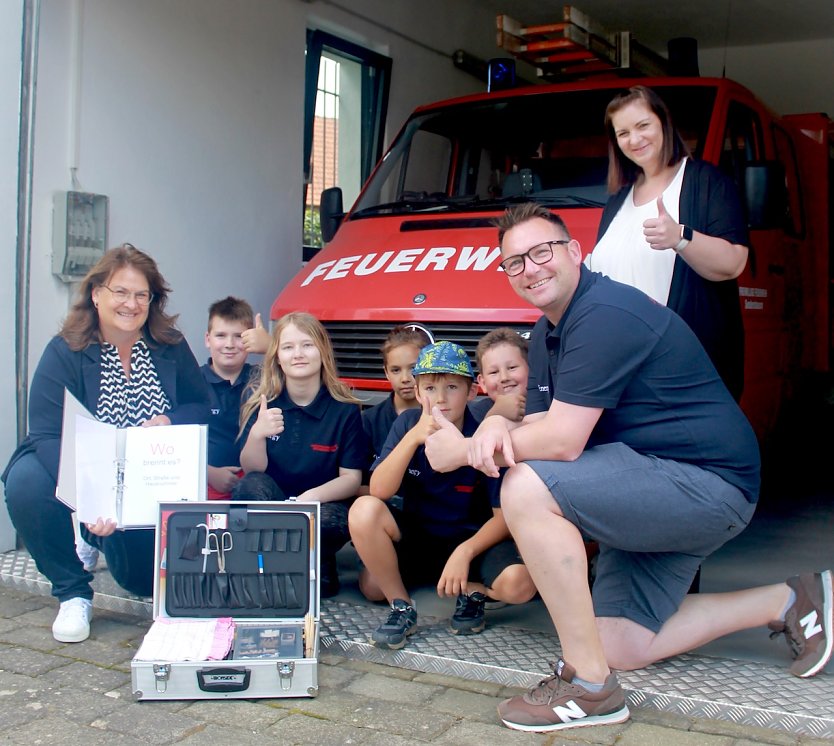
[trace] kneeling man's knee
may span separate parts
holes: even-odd
[[[501,508],[507,512],[526,511],[532,503],[540,501],[544,498],[550,498],[549,490],[534,471],[524,463],[511,467],[504,475],[501,488]]]

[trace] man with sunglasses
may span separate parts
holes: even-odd
[[[832,654],[832,572],[802,574],[783,583],[733,593],[686,595],[700,562],[743,529],[751,518],[758,498],[760,461],[756,437],[692,331],[676,314],[639,291],[584,268],[580,248],[559,217],[535,203],[510,207],[499,222],[502,267],[516,293],[543,312],[530,340],[527,414],[521,424],[490,415],[470,439],[456,438],[436,412],[441,429],[426,442],[426,453],[435,469],[446,470],[461,460],[497,478],[499,466],[508,466],[500,495],[504,516],[559,635],[563,655],[548,678],[525,694],[499,704],[501,720],[512,729],[543,732],[628,719],[625,697],[613,669],[635,669],[694,648],[733,631],[764,625],[786,636],[795,659],[790,672],[804,678],[822,671]],[[584,538],[601,545],[592,595],[588,587]]]

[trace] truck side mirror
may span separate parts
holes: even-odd
[[[762,230],[784,228],[787,211],[787,196],[784,166],[779,162],[775,161],[750,162],[744,168],[744,194],[749,228]]]
[[[320,199],[320,219],[321,233],[324,243],[328,243],[335,235],[344,217],[342,189],[338,187],[332,187],[322,191]]]

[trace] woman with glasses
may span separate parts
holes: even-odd
[[[709,163],[693,160],[679,133],[675,130],[667,107],[654,91],[638,85],[616,96],[606,108],[605,126],[609,142],[608,188],[612,195],[604,210],[595,247],[585,260],[588,268],[638,288],[678,313],[695,332],[734,398],[740,399],[743,381],[744,342],[737,282],[748,258],[746,221],[733,181]]]
[[[99,420],[119,426],[154,426],[208,422],[208,394],[194,355],[165,308],[170,290],[152,258],[128,243],[105,253],[80,284],[78,295],[58,334],[48,343],[33,378],[29,397],[29,434],[14,453],[3,476],[10,518],[41,573],[49,580],[60,607],[52,633],[59,642],[81,642],[89,636],[92,594],[91,577],[76,552],[71,510],[55,497],[59,458],[65,388]],[[101,520],[81,526],[81,534],[90,544],[104,552],[111,575],[125,589],[138,596],[152,596],[154,531],[150,528],[116,532],[114,522]]]

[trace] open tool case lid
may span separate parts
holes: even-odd
[[[315,503],[289,502],[245,502],[209,501],[192,503],[160,503],[156,536],[154,606],[154,617],[191,618],[232,617],[239,619],[303,619],[308,613],[319,618],[319,598],[318,589],[319,505]]]

